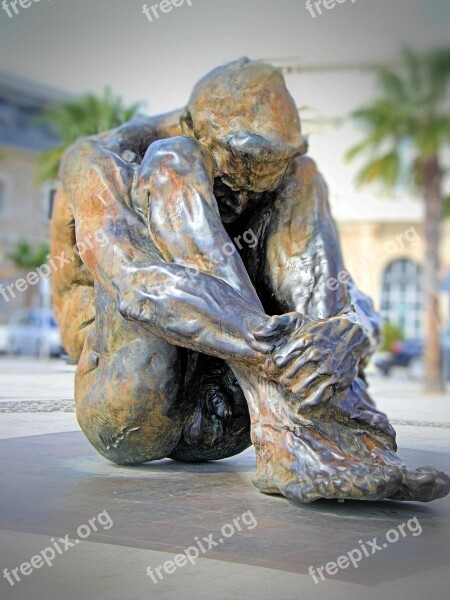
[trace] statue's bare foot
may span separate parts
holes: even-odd
[[[239,388],[235,389],[226,377],[220,382],[208,382],[200,385],[194,392],[195,398],[198,398],[198,403],[193,413],[186,423],[180,440],[170,456],[173,460],[185,462],[199,462],[222,459],[242,452],[251,445],[250,434],[250,420],[247,407],[242,392]]]
[[[402,482],[402,471],[396,466],[375,464],[355,456],[339,447],[328,434],[322,433],[316,425],[298,425],[291,428],[265,424],[255,428],[254,435],[257,458],[257,472],[252,482],[263,492],[282,495],[306,503],[322,498],[379,500],[395,494]]]
[[[396,443],[389,444],[377,435],[335,422],[323,422],[285,427],[268,424],[257,425],[254,429],[254,440],[257,456],[257,473],[252,482],[263,492],[282,495],[306,503],[322,498],[373,500],[383,499],[428,501],[443,497],[450,491],[450,481],[446,474],[427,467],[414,472],[408,470],[392,449]]]
[[[398,490],[389,498],[393,500],[404,501],[416,501],[427,502],[445,497],[450,491],[450,479],[448,475],[438,470],[431,466],[420,467],[415,470],[408,469],[401,459],[391,450],[385,448],[376,441],[368,432],[360,431],[358,437],[361,442],[379,464],[386,464],[397,465],[402,473],[402,483]]]
[[[219,384],[210,384],[204,386],[199,389],[199,395],[202,400],[198,405],[195,411],[185,427],[184,433],[184,437],[187,443],[191,445],[197,445],[201,442],[208,446],[212,446],[223,438],[227,421],[232,418],[232,405],[225,392]]]

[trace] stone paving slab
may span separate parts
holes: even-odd
[[[61,432],[75,431],[80,429],[74,413],[50,412],[52,413],[4,413],[0,414],[0,439],[6,439],[18,437],[24,437]]]
[[[404,370],[398,369],[393,372],[392,376],[386,378],[379,375],[369,375],[370,391],[379,409],[388,414],[391,420],[396,421],[413,423],[418,422],[422,426],[426,423],[435,427],[439,423],[447,426],[450,422],[450,393],[449,389],[445,394],[424,394],[423,383],[409,380]]]
[[[59,359],[51,359],[14,358],[8,357],[0,357],[0,402],[13,401],[31,401],[74,400],[74,382],[75,366],[66,364],[66,361]]]
[[[372,587],[332,580],[327,580],[316,586],[310,576],[278,571],[274,569],[225,562],[208,558],[200,558],[193,567],[189,564],[156,584],[145,574],[148,566],[157,567],[173,556],[160,551],[116,546],[87,540],[65,554],[50,568],[46,566],[34,572],[13,587],[0,581],[0,592],[2,600],[168,600],[229,600],[234,598],[248,600],[422,600],[429,598],[436,600],[447,600],[448,567],[438,567],[427,572],[416,572],[406,579],[384,582]],[[49,543],[49,536],[11,532],[0,529],[0,538],[8,550],[6,555],[0,550],[0,566],[7,565],[11,568],[44,549]]]
[[[80,432],[0,440],[0,479],[8,484],[0,488],[0,528],[37,534],[74,534],[78,525],[85,522],[87,515],[94,515],[106,509],[115,523],[114,529],[100,533],[103,543],[177,552],[191,545],[196,537],[201,538],[211,533],[218,537],[220,528],[250,509],[258,522],[258,526],[233,537],[209,553],[210,558],[306,574],[310,565],[322,565],[357,546],[360,539],[371,540],[406,520],[417,517],[428,534],[420,539],[410,536],[389,548],[388,561],[381,554],[368,563],[365,569],[342,571],[336,579],[367,585],[375,585],[386,579],[394,580],[420,570],[424,572],[449,563],[442,549],[450,546],[450,498],[430,504],[385,502],[349,502],[321,501],[306,506],[282,498],[263,495],[250,483],[256,462],[252,448],[238,457],[212,463],[188,465],[165,460],[134,468],[117,467],[97,454]],[[450,471],[450,456],[434,452],[404,450],[403,455],[410,465],[431,463]]]
[[[135,468],[116,467],[97,454],[80,432],[73,409],[73,368],[60,361],[41,362],[0,360],[0,571],[16,567],[47,546],[52,537],[76,536],[77,528],[99,512],[107,510],[115,524],[110,530],[95,533],[51,568],[40,569],[13,587],[0,577],[1,600],[103,600],[157,598],[162,600],[229,599],[234,596],[252,600],[267,598],[278,600],[422,600],[428,597],[440,600],[448,599],[450,548],[450,498],[430,504],[383,502],[370,503],[321,501],[305,506],[282,498],[262,495],[250,484],[256,461],[252,449],[233,459],[202,465],[183,465],[167,460]],[[389,413],[398,432],[400,454],[411,467],[430,463],[450,472],[450,396],[424,397],[419,386],[396,374],[388,380],[371,376],[371,386],[379,407]],[[158,567],[203,537],[218,536],[222,527],[250,509],[258,523],[254,529],[242,531],[211,550],[193,566],[180,570],[155,585],[145,572],[147,566]],[[357,568],[345,569],[316,586],[308,573],[309,566],[320,567],[374,538],[383,539],[387,531],[417,517],[423,530],[419,537],[409,536],[361,562]]]
[[[13,400],[5,402],[0,402],[0,413],[35,413],[58,412],[68,412],[70,413],[75,412],[75,402],[72,400],[60,401],[56,400],[38,401],[28,401],[30,400],[16,401]]]
[[[432,598],[446,600],[450,537],[450,497],[431,504],[385,502],[319,501],[305,506],[283,498],[263,495],[250,484],[256,460],[251,448],[240,456],[218,462],[188,466],[167,460],[129,469],[111,464],[96,453],[80,432],[33,436],[0,441],[0,529],[10,532],[6,548],[2,537],[0,567],[8,566],[9,569],[29,558],[31,550],[23,540],[41,535],[44,549],[51,537],[77,538],[77,528],[105,509],[115,525],[92,534],[88,544],[95,543],[99,569],[94,571],[86,563],[87,544],[79,556],[82,559],[77,576],[84,580],[88,577],[98,596],[86,595],[79,598],[111,598],[106,573],[110,573],[108,558],[122,556],[122,564],[114,560],[118,590],[128,581],[126,573],[129,568],[136,576],[135,589],[149,591],[142,597],[190,598],[182,583],[192,576],[204,597],[210,583],[210,597],[223,597],[215,594],[215,585],[239,595],[240,574],[264,579],[269,568],[278,582],[278,591],[272,585],[265,589],[276,595],[265,596],[258,580],[253,589],[249,580],[244,581],[251,599],[258,588],[264,596],[278,599],[317,598],[316,589],[331,599],[371,597],[371,590],[390,583],[390,590],[408,590],[409,595],[395,597],[421,598],[411,581],[434,581]],[[137,572],[133,559],[136,548],[162,553],[147,564],[157,566],[209,535],[219,541],[223,527],[250,510],[256,522],[255,528],[244,528],[208,551],[202,576],[193,567],[156,589],[143,571]],[[412,519],[418,519],[422,532],[419,536],[407,535],[360,563],[358,567],[340,571],[328,582],[316,586],[308,574],[310,565],[318,568],[369,541],[386,539],[386,532]],[[450,455],[437,452],[404,450],[403,454],[411,466],[428,462],[450,471]],[[42,591],[46,585],[47,595],[36,595],[36,588],[26,585],[17,588],[22,594],[14,597],[47,600],[58,597],[52,587],[57,571],[48,570],[37,589]],[[74,563],[69,560],[59,567],[59,578],[67,576],[64,598],[76,599]],[[5,588],[6,581],[0,581],[0,597],[13,598],[14,588]],[[291,586],[297,576],[298,590]],[[60,581],[54,590],[62,589]]]

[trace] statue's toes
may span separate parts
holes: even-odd
[[[389,498],[393,500],[427,502],[442,498],[449,494],[450,490],[450,479],[448,475],[429,466],[425,467],[421,467],[414,471],[404,469],[403,475],[403,483],[399,490]]]
[[[232,418],[232,407],[227,395],[218,387],[211,390],[207,395],[206,401],[207,405],[207,409],[210,414],[214,415],[223,421]]]
[[[223,421],[214,414],[210,414],[199,407],[194,414],[185,427],[183,434],[183,438],[188,445],[195,446],[200,444],[205,446],[210,447],[222,440],[224,436],[224,428]]]
[[[349,471],[311,478],[289,482],[287,486],[282,486],[280,492],[286,497],[306,503],[310,503],[320,498],[327,499],[350,500],[380,500],[387,497],[398,489],[402,478],[400,471],[395,468],[377,468],[372,471],[365,465],[360,464],[354,472]]]

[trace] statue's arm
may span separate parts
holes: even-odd
[[[362,342],[352,325],[340,321],[337,328],[332,322],[310,323],[296,312],[270,318],[265,313],[237,252],[229,256],[223,245],[231,242],[222,224],[212,189],[212,164],[197,142],[182,137],[154,143],[149,149],[141,165],[130,164],[106,148],[97,140],[85,140],[78,143],[67,152],[62,165],[61,178],[74,217],[77,243],[83,242],[86,248],[81,259],[94,279],[116,299],[119,311],[124,318],[135,321],[170,343],[255,368],[259,373],[282,384],[286,390],[302,394],[303,385],[302,368],[310,360],[309,351],[313,352],[313,360],[334,373],[339,370],[330,350],[337,335],[351,338],[348,353]],[[95,239],[98,230],[109,243],[97,245]],[[351,364],[347,371],[354,372]]]
[[[139,164],[149,146],[154,140],[157,133],[157,121],[154,117],[146,116],[137,116],[115,128],[103,132],[96,135],[89,136],[77,142],[70,150],[71,157],[73,154],[73,148],[79,147],[83,143],[87,143],[98,144],[130,163]]]
[[[321,393],[322,375],[328,372],[341,379],[341,385],[347,385],[354,379],[360,354],[367,347],[364,333],[347,317],[316,322],[309,320],[299,311],[269,318],[265,316],[262,306],[238,252],[232,251],[234,247],[222,223],[213,191],[213,165],[208,153],[195,141],[184,138],[176,138],[155,143],[149,149],[138,172],[133,197],[135,208],[148,224],[155,245],[167,263],[198,270],[196,298],[200,299],[210,317],[206,325],[201,317],[196,326],[205,339],[240,322],[245,339],[253,335],[257,340],[272,343],[275,351],[268,361],[271,377],[299,396],[311,395],[310,402],[324,401]],[[221,296],[221,287],[215,288],[217,281],[226,282],[246,304],[228,304],[230,295]],[[282,230],[283,247],[296,243],[292,222],[286,221]],[[335,348],[338,339],[345,347],[338,358],[330,356],[330,350]],[[169,302],[185,293],[176,286],[166,295]],[[190,304],[179,306],[181,319],[189,319]],[[308,378],[302,375],[303,368],[310,361],[313,366]],[[317,395],[311,392],[318,383]],[[262,324],[255,327],[258,319]]]
[[[279,303],[294,307],[298,312],[317,318],[330,318],[344,311],[361,325],[373,344],[377,342],[379,331],[379,320],[370,300],[356,288],[345,266],[342,254],[337,228],[330,209],[327,185],[313,161],[308,157],[302,157],[295,160],[278,193],[276,204],[276,217],[272,220],[267,247],[267,269],[273,279],[272,288],[277,290]]]
[[[231,360],[241,360],[249,364],[263,365],[272,344],[256,341],[251,332],[268,321],[237,254],[229,259],[229,267],[210,262],[210,269],[202,262],[200,272],[184,268],[194,266],[198,257],[208,260],[213,250],[229,239],[222,227],[219,219],[208,220],[202,192],[191,187],[192,179],[184,186],[177,180],[173,193],[185,203],[185,210],[191,214],[193,221],[186,221],[170,242],[168,236],[158,235],[159,244],[149,237],[155,235],[137,203],[138,197],[133,198],[133,190],[148,166],[142,169],[130,164],[108,149],[98,140],[84,140],[75,145],[67,152],[62,165],[61,178],[74,216],[77,241],[83,242],[87,249],[82,256],[82,260],[95,279],[117,299],[119,310],[125,318],[135,320],[151,331],[171,343]],[[176,200],[162,183],[164,176],[160,169],[159,179],[152,191],[153,207],[163,217],[165,212],[169,223],[170,200]],[[169,256],[172,242],[181,252],[189,247],[192,253],[183,260]],[[101,229],[109,240],[107,244],[95,244],[95,235]],[[189,170],[202,180],[205,176],[199,164],[194,164]],[[168,159],[158,155],[155,162]],[[164,237],[168,245],[160,245]],[[204,217],[206,230],[201,228]],[[213,211],[213,196],[209,200]]]
[[[88,138],[88,140],[99,142],[101,145],[128,162],[136,164],[140,164],[148,148],[155,140],[160,139],[169,138],[181,134],[180,120],[183,110],[176,110],[169,113],[157,116],[151,116],[139,115],[113,129]]]
[[[297,310],[316,318],[327,318],[335,316],[350,303],[346,285],[339,282],[338,276],[344,269],[344,265],[337,231],[329,209],[326,185],[312,160],[307,157],[301,157],[293,162],[277,193],[274,215],[268,233],[266,260],[267,270],[272,280],[272,287],[278,295],[278,301],[283,305],[295,306]],[[334,277],[338,283],[333,287],[329,283]]]

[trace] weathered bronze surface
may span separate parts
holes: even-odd
[[[65,155],[52,227],[52,255],[64,253],[69,263],[53,276],[54,305],[66,348],[78,364],[76,379],[77,416],[82,430],[99,453],[117,464],[132,465],[167,457],[181,461],[204,461],[230,457],[254,443],[258,469],[253,481],[261,491],[308,502],[321,498],[378,500],[382,498],[428,501],[445,496],[450,489],[450,478],[429,466],[410,472],[396,454],[395,431],[369,398],[363,370],[378,338],[378,318],[370,302],[346,276],[336,229],[329,210],[326,186],[313,161],[307,156],[297,111],[280,72],[270,66],[244,59],[213,71],[197,84],[186,108],[166,115],[133,120],[113,131],[77,142]]]

